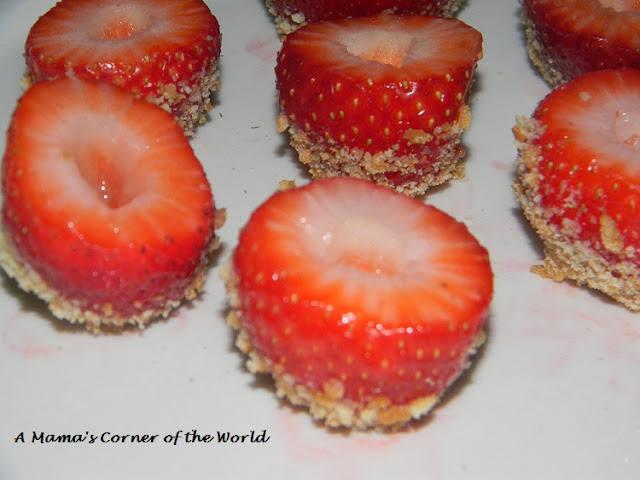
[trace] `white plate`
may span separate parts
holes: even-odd
[[[234,247],[238,232],[254,208],[272,193],[281,179],[309,180],[275,126],[276,108],[273,67],[280,40],[261,0],[219,0],[209,2],[223,32],[222,85],[210,123],[199,129],[193,145],[208,174],[218,206],[228,208],[228,223],[219,231],[224,244],[202,299],[142,331],[116,336],[93,336],[53,319],[41,303],[20,292],[5,276],[0,277],[0,478],[13,480],[47,478],[85,479],[200,478],[255,478],[267,476],[314,479],[368,478],[491,479],[638,479],[640,475],[640,317],[585,289],[541,279],[528,271],[541,257],[539,244],[523,221],[511,189],[515,151],[511,130],[516,115],[529,113],[549,90],[527,61],[517,6],[515,0],[470,0],[458,16],[484,34],[484,59],[480,62],[472,102],[473,121],[463,140],[468,150],[466,179],[435,190],[426,199],[465,222],[490,252],[495,273],[495,297],[490,315],[488,342],[473,367],[431,415],[404,434],[334,434],[312,423],[308,415],[276,400],[268,381],[256,380],[245,369],[224,319],[226,304],[218,269]],[[53,4],[53,0],[0,1],[0,129],[4,132],[20,92],[18,82],[24,70],[22,48],[30,25]],[[39,443],[39,434],[87,434],[158,434],[153,444],[88,443],[68,444]],[[266,432],[268,442],[187,444],[181,436],[175,446],[163,437],[195,430],[200,434]],[[13,441],[23,431],[25,443]]]

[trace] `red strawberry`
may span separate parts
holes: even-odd
[[[542,239],[545,249],[545,265],[534,270],[558,281],[568,278],[602,291],[633,310],[640,310],[640,169],[637,165],[640,145],[640,71],[622,69],[590,72],[558,87],[539,104],[531,118],[520,118],[514,130],[517,141],[519,170],[515,188],[527,217]]]
[[[210,93],[218,89],[218,61],[221,45],[221,37],[218,21],[202,0],[131,0],[123,3],[119,0],[61,0],[32,26],[26,42],[25,54],[30,80],[35,81],[49,80],[72,75],[87,77],[114,83],[170,111],[187,134],[192,135],[195,125],[205,121],[205,113],[211,108]]]
[[[374,180],[409,195],[423,194],[428,187],[463,174],[457,162],[465,154],[460,142],[462,131],[470,125],[470,112],[467,104],[473,72],[482,54],[482,35],[459,20],[420,16],[384,15],[308,24],[286,37],[277,60],[276,75],[282,113],[279,123],[280,131],[289,127],[292,144],[314,177],[346,175]]]
[[[287,34],[308,23],[347,17],[359,17],[372,15],[384,12],[390,12],[398,14],[410,14],[440,16],[451,17],[460,7],[465,0],[372,0],[357,2],[350,0],[332,0],[320,2],[313,0],[266,0],[265,2],[270,13],[274,16],[278,30],[282,35]]]
[[[20,99],[9,128],[2,168],[2,231],[0,262],[7,273],[15,278],[23,288],[43,298],[56,316],[97,329],[102,325],[142,324],[159,315],[165,315],[185,297],[191,299],[202,289],[209,252],[217,246],[214,228],[220,225],[223,217],[216,213],[208,181],[185,136],[167,112],[111,84],[72,78],[34,84]]]
[[[439,210],[371,182],[345,177],[317,180],[305,186],[278,192],[258,208],[242,230],[227,278],[232,308],[230,324],[241,331],[236,344],[250,356],[249,367],[255,371],[268,371],[274,376],[279,396],[287,396],[292,403],[309,406],[313,416],[331,426],[396,428],[428,412],[447,388],[460,374],[484,337],[482,329],[492,295],[492,274],[487,252],[463,225]]]
[[[640,8],[637,0],[522,0],[522,12],[530,58],[548,83],[555,86],[588,71],[628,67],[640,67]]]

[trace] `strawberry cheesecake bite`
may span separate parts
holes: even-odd
[[[426,415],[469,364],[471,356],[484,340],[483,327],[492,298],[493,280],[488,254],[464,225],[436,208],[365,180],[346,177],[334,177],[279,191],[257,208],[241,231],[238,244],[224,272],[231,308],[228,321],[238,332],[237,345],[248,357],[247,366],[253,373],[267,372],[274,378],[277,395],[309,409],[312,417],[328,426],[361,429],[397,430],[416,418]]]
[[[7,274],[15,279],[21,288],[42,298],[56,317],[84,325],[91,331],[108,330],[130,324],[142,327],[154,318],[167,315],[184,301],[193,299],[203,290],[210,253],[219,246],[215,231],[224,221],[224,210],[216,210],[209,183],[182,130],[167,112],[109,83],[73,77],[34,84],[20,99],[11,119],[2,166],[2,231],[0,235],[0,264]]]
[[[288,131],[291,144],[314,178],[344,175],[371,180],[411,196],[423,194],[430,187],[464,175],[464,169],[459,160],[466,154],[460,142],[463,131],[470,126],[471,116],[468,104],[474,71],[482,55],[482,37],[479,32],[457,19],[422,16],[383,15],[344,19],[310,24],[285,37],[277,59],[276,76],[280,109],[278,127],[281,132]]]
[[[27,84],[69,76],[80,76],[113,83],[163,108],[172,114],[187,135],[193,135],[197,125],[205,122],[207,112],[211,110],[211,94],[220,87],[218,62],[221,49],[221,34],[217,19],[202,0],[132,0],[125,2],[117,0],[61,0],[33,25],[26,40],[25,55],[28,73],[25,78]]]
[[[545,257],[543,266],[534,267],[534,272],[557,281],[568,279],[603,292],[633,311],[640,311],[640,152],[640,70],[622,69],[586,73],[558,87],[541,101],[530,118],[519,118],[514,130],[518,151],[518,173],[514,186],[525,215],[543,242]]]
[[[274,18],[278,32],[282,35],[286,35],[309,23],[342,18],[367,16],[385,13],[423,15],[449,17],[453,16],[463,4],[465,0],[373,0],[358,2],[350,0],[332,0],[321,2],[313,0],[264,0],[268,10]]]
[[[521,0],[523,21],[529,57],[546,81],[553,87],[589,71],[630,67],[640,68],[640,6],[636,0]]]

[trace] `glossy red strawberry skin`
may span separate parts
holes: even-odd
[[[169,114],[119,88],[106,83],[70,78],[34,84],[20,100],[10,123],[2,168],[2,230],[9,250],[17,262],[36,272],[46,284],[47,290],[53,290],[69,303],[111,323],[121,324],[146,312],[163,312],[171,302],[179,302],[208,258],[209,252],[215,245],[216,210],[208,181],[185,136]],[[102,200],[101,195],[110,195],[110,204]],[[147,146],[140,150],[138,141]]]
[[[468,101],[472,74],[481,55],[481,34],[457,20],[415,16],[398,18],[384,15],[365,19],[347,19],[304,27],[286,38],[277,60],[276,74],[281,108],[293,122],[321,142],[325,139],[353,148],[359,148],[368,152],[377,152],[392,148],[399,154],[420,151],[424,145],[411,144],[405,137],[406,132],[413,129],[431,132],[437,127],[456,119],[461,108]],[[341,68],[333,68],[335,57],[324,56],[310,37],[326,36],[327,43],[341,30],[365,28],[383,28],[387,25],[397,23],[409,32],[430,26],[452,24],[468,35],[460,43],[460,48],[468,48],[468,61],[436,72],[418,67],[397,68],[375,62],[361,62]],[[436,146],[427,144],[426,148]]]
[[[482,55],[482,34],[457,19],[420,16],[377,15],[379,16],[342,19],[305,25],[285,38],[277,60],[276,78],[281,114],[279,121],[279,131],[288,130],[293,146],[314,177],[345,175],[369,179],[412,196],[422,194],[430,187],[454,177],[460,178],[458,160],[466,154],[460,143],[462,132],[470,126],[471,116],[468,104],[474,70]]]
[[[598,98],[597,93],[627,89],[635,92],[634,103],[640,99],[640,73],[633,70],[608,70],[580,76],[568,85],[564,84],[559,87],[538,105],[532,117],[542,125],[540,134],[532,143],[542,152],[541,161],[535,167],[541,177],[541,183],[539,187],[541,205],[548,214],[545,220],[562,230],[569,224],[574,225],[575,239],[587,243],[605,257],[612,258],[617,256],[602,245],[599,220],[603,212],[616,221],[625,245],[640,252],[640,217],[637,213],[640,206],[640,171],[631,166],[626,159],[621,158],[615,163],[587,146],[576,136],[571,123],[567,123],[563,108],[574,107],[582,102],[581,97],[591,96]],[[635,154],[630,147],[629,155]]]
[[[487,253],[471,236],[466,228],[442,212],[370,182],[346,177],[315,180],[305,187],[277,193],[255,211],[241,233],[232,261],[235,278],[233,288],[241,329],[249,338],[256,352],[269,364],[272,371],[293,377],[298,384],[321,394],[337,383],[343,385],[340,400],[365,406],[377,400],[394,405],[404,405],[429,396],[439,397],[467,365],[468,357],[478,339],[487,314],[492,293],[492,276]],[[416,216],[415,228],[451,242],[451,250],[437,259],[450,264],[449,272],[464,272],[469,286],[462,292],[453,277],[418,288],[410,279],[380,279],[356,258],[347,256],[335,263],[324,259],[309,244],[290,249],[292,231],[308,217],[309,233],[317,227],[310,212],[305,213],[305,195],[320,203],[325,194],[343,198],[346,188],[366,202],[379,205],[380,199],[388,199]],[[369,281],[378,285],[385,299],[379,308],[367,303],[367,294],[361,291]],[[367,278],[364,284],[349,284],[351,265]],[[322,282],[332,268],[345,272],[327,283]],[[348,212],[353,203],[346,201],[344,209]],[[396,281],[405,282],[405,287],[395,286]],[[450,301],[458,295],[460,301]]]
[[[402,14],[442,15],[447,11],[447,7],[452,4],[451,0],[376,0],[365,2],[356,2],[340,0],[331,0],[320,3],[312,0],[274,0],[273,5],[278,13],[299,12],[303,14],[308,22],[318,21],[336,18],[363,16],[371,15],[387,11]]]
[[[640,67],[640,44],[639,40],[640,26],[637,8],[629,3],[626,10],[617,11],[610,7],[605,7],[597,0],[563,0],[559,1],[543,0],[522,0],[522,12],[529,41],[535,41],[539,49],[538,53],[533,50],[534,63],[542,62],[543,76],[554,86],[590,71],[628,67],[633,68]]]
[[[296,14],[304,17],[303,23],[295,17],[289,23],[289,27],[307,23],[349,17],[359,17],[372,15],[384,12],[392,12],[398,14],[411,14],[441,16],[452,16],[458,9],[462,2],[455,0],[377,0],[362,2],[357,2],[341,0],[333,0],[322,2],[310,0],[267,0],[267,5],[273,15],[282,19],[289,19]]]
[[[513,186],[523,208],[523,212],[541,239],[544,250],[544,264],[531,268],[534,272],[559,282],[567,279],[603,292],[633,311],[640,311],[640,260],[638,254],[640,246],[640,171],[636,166],[640,110],[640,72],[633,69],[590,71],[560,85],[541,101],[531,118],[519,118],[514,130],[518,152],[518,173]]]
[[[216,77],[217,63],[221,50],[221,35],[218,21],[204,2],[197,0],[180,0],[176,2],[135,0],[126,4],[113,0],[98,2],[90,0],[62,0],[37,20],[30,30],[25,45],[25,57],[29,78],[32,82],[45,81],[72,75],[110,82],[170,110],[180,122],[185,122],[186,111],[192,105],[194,90],[200,102],[205,102],[211,92],[219,88]],[[191,130],[194,121],[190,119],[186,129]]]

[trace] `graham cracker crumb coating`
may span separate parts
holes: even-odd
[[[534,27],[533,22],[526,14],[524,8],[521,14],[527,50],[528,55],[533,65],[539,72],[545,81],[553,88],[571,79],[559,70],[555,68],[555,61],[543,45],[538,37],[538,30]]]
[[[431,132],[412,129],[405,132],[405,139],[416,145],[422,145],[435,139],[439,141],[435,151],[425,151],[425,155],[397,155],[394,148],[372,154],[357,148],[352,148],[330,140],[313,138],[301,128],[289,121],[284,112],[279,115],[277,125],[279,133],[288,130],[291,145],[297,152],[299,161],[307,166],[313,178],[320,178],[336,176],[347,176],[370,180],[393,189],[408,196],[416,196],[424,194],[429,188],[453,179],[463,179],[465,174],[464,165],[459,161],[467,154],[461,144],[461,134],[470,126],[471,114],[468,106],[462,105],[457,121],[437,127]]]
[[[517,176],[513,184],[514,191],[522,207],[524,215],[536,231],[542,241],[544,250],[544,264],[532,267],[531,272],[558,282],[568,279],[602,292],[633,311],[640,311],[640,260],[633,246],[625,248],[614,220],[604,213],[600,218],[600,234],[602,246],[608,251],[616,255],[605,258],[594,249],[592,245],[577,240],[569,224],[560,228],[548,221],[551,213],[546,211],[541,202],[540,184],[542,176],[539,167],[543,159],[539,148],[533,142],[542,127],[533,119],[518,117],[514,132],[518,149],[517,162]]]
[[[178,84],[158,85],[157,95],[148,96],[146,100],[161,107],[173,115],[177,122],[183,130],[186,136],[190,137],[195,135],[195,130],[198,125],[206,123],[208,113],[213,108],[211,102],[211,95],[220,89],[220,74],[218,62],[212,61],[208,70],[194,74],[188,82],[179,82]]]
[[[255,374],[267,373],[273,378],[277,397],[288,400],[291,404],[307,408],[312,418],[331,428],[343,428],[357,430],[377,430],[383,432],[391,432],[399,430],[413,420],[424,416],[430,412],[441,398],[433,394],[417,398],[406,404],[394,404],[388,397],[380,396],[369,399],[365,402],[358,402],[343,398],[344,386],[341,380],[334,378],[325,382],[322,391],[317,391],[297,382],[283,367],[264,358],[255,350],[250,338],[243,328],[239,293],[237,289],[237,282],[230,259],[220,270],[220,277],[225,282],[230,308],[227,318],[227,324],[237,332],[236,345],[241,352],[247,356],[246,366],[249,371]],[[467,359],[485,342],[485,332],[481,329],[469,351]],[[468,360],[463,367],[467,368],[470,364]]]
[[[143,328],[152,320],[160,317],[165,318],[185,301],[190,301],[194,299],[203,291],[209,267],[209,258],[214,251],[219,248],[220,241],[217,236],[213,238],[202,256],[201,262],[194,272],[192,280],[185,289],[181,299],[165,299],[164,305],[160,308],[142,311],[134,315],[125,317],[113,309],[110,304],[103,305],[97,309],[88,310],[77,302],[64,296],[54,288],[47,284],[45,280],[16,254],[4,234],[0,230],[0,265],[8,276],[14,279],[22,290],[33,293],[45,302],[50,310],[56,318],[68,321],[73,324],[82,324],[91,332],[96,334],[108,331],[116,331],[128,325]],[[225,210],[221,209],[216,212],[215,224],[217,229],[225,222]]]

